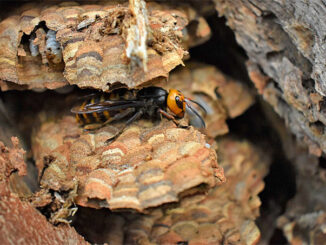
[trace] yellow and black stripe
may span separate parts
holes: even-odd
[[[106,111],[102,112],[85,113],[81,114],[75,114],[77,122],[81,124],[82,125],[94,123],[103,123],[110,119],[110,115],[109,111]],[[105,101],[105,99],[104,95],[100,95],[102,96],[95,96],[88,100],[82,103],[82,104],[79,108],[81,112],[87,104],[94,104],[96,103]]]
[[[108,94],[100,94],[96,96],[94,96],[87,100],[82,103],[79,107],[79,111],[84,111],[85,106],[95,104],[109,100],[111,101],[126,100],[135,98],[135,93],[134,95],[131,91],[124,89],[120,89],[122,90],[117,90],[116,92]],[[107,111],[100,112],[86,113],[80,114],[76,113],[75,116],[78,123],[82,125],[90,124],[95,123],[104,123],[116,114],[120,112],[121,112],[121,110],[113,111],[105,110]]]

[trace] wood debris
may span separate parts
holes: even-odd
[[[15,244],[19,241],[23,241],[24,243],[33,244],[39,243],[44,244],[61,244],[71,242],[81,244],[88,244],[73,228],[66,225],[63,225],[56,227],[49,223],[44,216],[35,209],[29,202],[21,200],[16,193],[12,192],[10,188],[10,176],[13,170],[18,170],[18,174],[26,174],[26,165],[23,158],[24,150],[19,148],[18,143],[18,139],[13,137],[12,140],[13,147],[11,148],[4,146],[2,142],[0,142],[1,147],[0,158],[0,195],[1,199],[0,204],[0,224],[1,228],[0,241],[1,244]]]
[[[126,41],[126,56],[133,61],[137,63],[137,59],[140,59],[143,66],[144,71],[147,72],[147,64],[148,60],[147,49],[146,40],[147,42],[147,29],[149,24],[147,11],[146,4],[144,0],[130,0],[130,9],[135,23],[132,23],[128,30]]]

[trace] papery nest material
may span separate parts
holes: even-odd
[[[113,136],[116,127],[109,125],[93,133],[85,133],[72,116],[67,116],[56,122],[49,122],[43,123],[40,129],[33,138],[33,152],[40,175],[40,183],[43,188],[54,190],[58,192],[72,190],[75,185],[74,178],[78,178],[78,190],[75,202],[81,206],[97,208],[108,208],[112,210],[123,209],[133,209],[143,213],[148,207],[156,207],[166,203],[176,202],[190,190],[194,191],[200,186],[207,190],[225,181],[222,168],[218,167],[215,151],[207,147],[204,135],[193,128],[185,129],[177,128],[172,122],[165,120],[155,126],[147,121],[141,121],[129,127],[111,145],[104,142],[109,138]],[[146,123],[151,124],[145,128]]]
[[[210,30],[204,19],[196,15],[195,11],[188,6],[177,8],[149,2],[147,6],[147,12],[144,6],[137,8],[133,5],[131,10],[126,4],[80,5],[76,3],[63,3],[46,7],[30,5],[28,10],[9,17],[0,23],[0,83],[2,90],[13,89],[42,89],[46,88],[53,89],[69,84],[74,84],[82,88],[89,87],[105,91],[111,90],[117,86],[123,86],[131,88],[140,87],[153,79],[161,77],[167,77],[169,72],[178,65],[183,63],[183,59],[188,53],[183,42],[185,38],[186,46],[193,45],[203,39],[207,40],[210,35]],[[206,31],[191,32],[186,30],[186,26],[191,20],[200,23],[196,26]],[[134,36],[138,29],[143,31],[136,37]],[[143,16],[139,13],[147,13],[143,20],[138,19]],[[142,65],[138,62],[130,62],[130,60],[140,60]],[[134,1],[140,3],[144,1]]]
[[[206,244],[219,244],[223,241],[227,243],[248,244],[255,244],[259,241],[260,235],[259,229],[255,223],[255,219],[259,216],[259,207],[261,204],[258,194],[263,190],[264,186],[263,179],[267,172],[270,160],[262,155],[260,151],[248,142],[241,142],[228,138],[218,141],[218,152],[221,157],[221,163],[229,180],[223,185],[214,187],[205,195],[199,194],[182,199],[179,207],[170,210],[160,219],[156,220],[151,233],[159,243],[175,243],[183,241],[187,241],[191,244],[203,243]]]
[[[124,238],[117,244],[131,244],[136,241],[140,244],[181,244],[185,243],[192,244],[238,244],[257,244],[260,237],[260,232],[254,220],[259,216],[260,200],[258,196],[264,186],[263,178],[267,173],[270,162],[269,155],[267,156],[256,147],[246,141],[241,141],[230,138],[225,138],[218,141],[218,153],[221,158],[220,164],[225,168],[225,173],[228,177],[227,182],[222,185],[213,187],[208,192],[196,192],[184,197],[177,203],[152,209],[146,214],[129,213],[125,215],[117,213],[110,214],[101,210],[95,212],[89,209],[81,209],[81,216],[77,215],[78,225],[82,227],[89,227],[88,215],[94,215],[98,221],[94,226],[106,227],[105,231],[97,232],[93,229],[87,229],[86,233],[92,237],[94,242],[101,243],[107,242],[107,237],[113,237],[116,231],[111,231],[112,224],[119,224],[120,236]]]

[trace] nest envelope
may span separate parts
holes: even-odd
[[[181,194],[203,184],[209,188],[224,181],[223,169],[218,168],[215,150],[207,148],[204,135],[192,128],[188,130],[175,127],[173,123],[165,121],[155,127],[132,126],[127,129],[111,145],[104,142],[113,135],[110,131],[110,126],[105,127],[93,133],[84,133],[77,123],[74,117],[69,116],[55,123],[44,123],[34,139],[33,150],[37,167],[42,174],[41,187],[58,191],[67,191],[74,188],[75,183],[74,178],[78,178],[78,195],[75,203],[83,206],[97,208],[110,208],[110,210],[123,209],[134,209],[140,212],[147,208],[161,205],[165,203],[178,201]]]
[[[210,35],[210,30],[204,18],[200,16],[190,6],[177,9],[164,4],[148,3],[146,12],[148,34],[146,42],[147,48],[136,54],[134,58],[138,62],[130,63],[131,58],[127,57],[126,50],[134,44],[129,40],[141,41],[137,39],[146,37],[135,37],[131,30],[137,24],[137,20],[144,15],[136,13],[125,4],[108,3],[101,5],[80,5],[72,2],[55,5],[31,6],[22,7],[21,12],[17,11],[16,15],[12,15],[0,23],[0,35],[1,55],[0,67],[2,71],[0,75],[2,90],[28,88],[42,89],[47,88],[54,89],[69,84],[75,84],[80,87],[88,87],[106,91],[110,90],[116,85],[123,85],[130,88],[139,87],[153,79],[161,77],[167,77],[169,72],[179,64],[183,64],[183,60],[189,53],[185,50],[190,46],[195,45],[208,39]],[[197,23],[192,31],[185,26],[192,22]],[[143,61],[146,65],[146,73],[144,70],[139,57],[145,57]],[[49,31],[51,35],[51,42],[49,42]],[[54,49],[61,46],[61,50]]]

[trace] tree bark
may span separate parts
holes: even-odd
[[[326,151],[325,137],[326,111],[324,97],[326,93],[326,74],[325,70],[326,52],[325,40],[326,30],[325,18],[326,10],[325,1],[259,1],[237,0],[229,1],[215,0],[217,12],[227,18],[227,24],[234,30],[238,43],[246,50],[249,60],[247,64],[250,77],[266,100],[271,104],[279,115],[284,118],[286,123],[297,137],[305,141],[309,146],[310,152],[319,156]]]
[[[283,143],[284,153],[296,170],[296,193],[294,197],[287,205],[285,213],[279,218],[277,223],[290,243],[320,244],[324,242],[325,236],[324,224],[326,219],[325,198],[325,190],[326,175],[324,160],[316,158],[326,153],[326,137],[325,133],[326,117],[325,97],[326,93],[326,48],[325,44],[326,30],[326,6],[325,1],[301,1],[235,0],[229,1],[215,0],[217,12],[227,18],[227,23],[235,33],[237,41],[245,50],[249,58],[247,65],[249,76],[259,92],[263,97],[285,121],[287,125],[300,141],[304,141],[308,147],[309,152],[317,156],[309,155],[282,127],[280,121],[276,127]],[[262,242],[268,243],[268,239],[263,238]],[[270,223],[268,229],[271,230]]]

